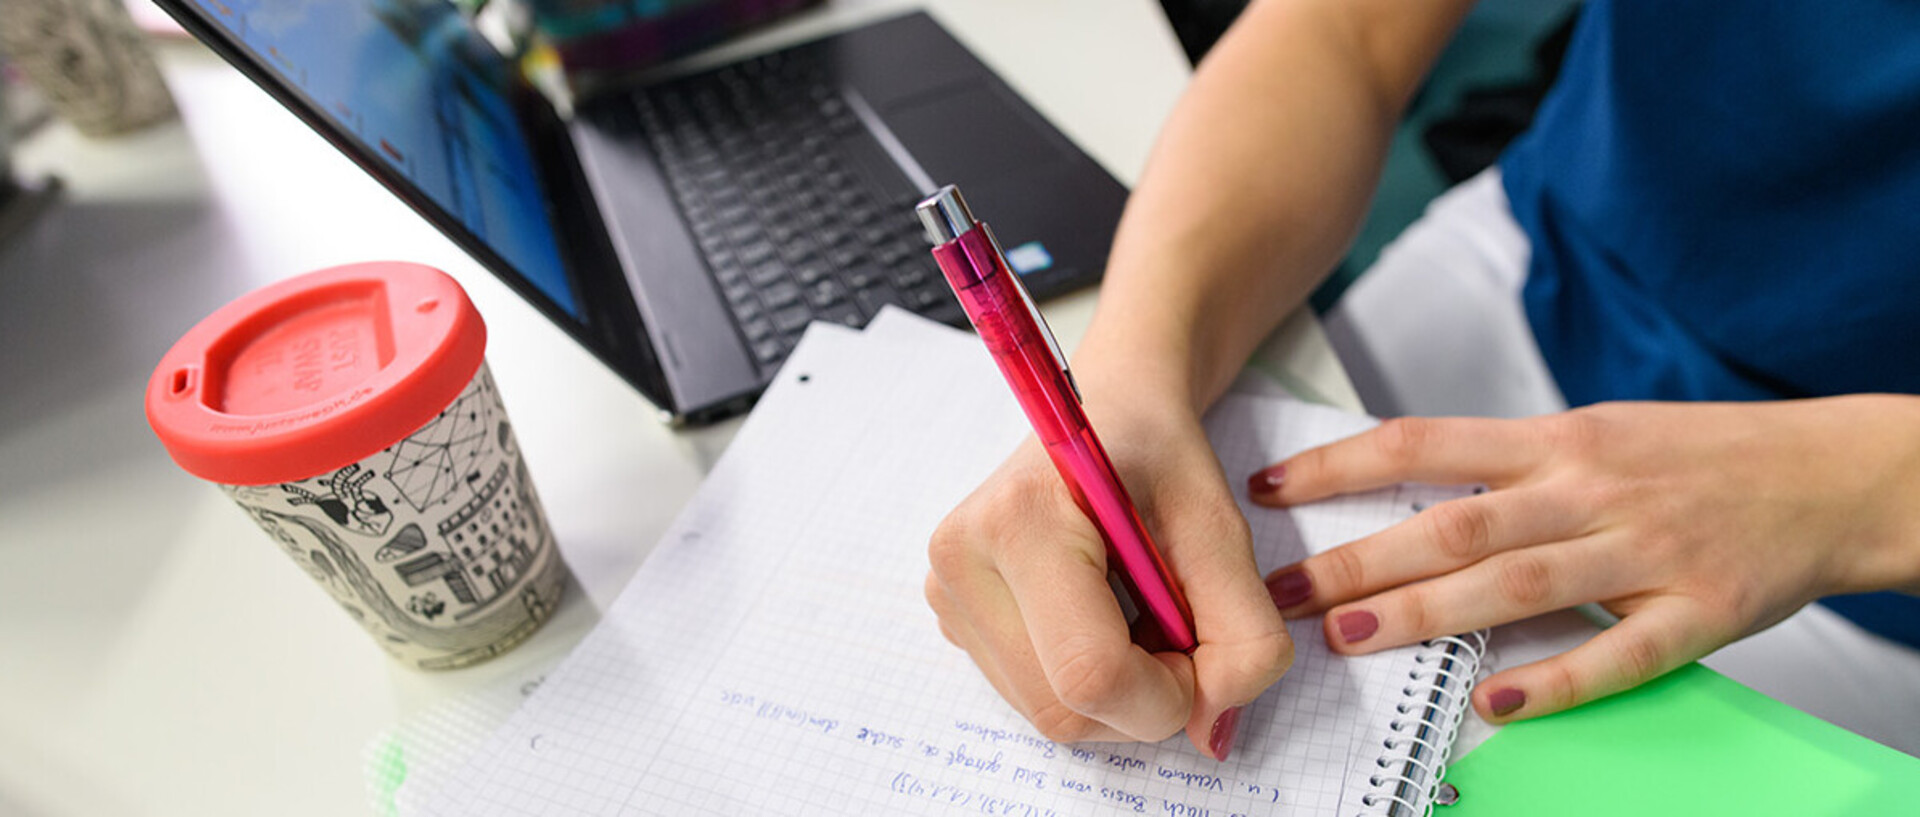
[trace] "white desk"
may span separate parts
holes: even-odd
[[[0,255],[0,595],[0,813],[32,815],[346,815],[366,812],[361,753],[372,736],[427,705],[557,661],[620,590],[732,435],[733,425],[674,433],[658,424],[645,401],[250,83],[199,47],[175,43],[163,48],[163,64],[183,111],[184,122],[118,140],[92,143],[59,126],[20,147],[20,171],[62,174],[69,194]],[[310,269],[379,257],[420,261],[446,270],[467,287],[492,329],[488,355],[565,554],[583,588],[529,644],[483,667],[436,675],[406,670],[388,659],[222,495],[174,467],[146,427],[141,407],[145,379],[158,357],[190,324],[243,291]],[[1151,0],[959,0],[932,3],[937,17],[1124,182],[1136,180],[1158,127],[1186,81],[1186,64]],[[907,2],[845,0],[740,45],[755,49],[892,12]],[[1331,395],[1352,394],[1310,320],[1294,324],[1281,353]],[[1093,296],[1084,292],[1046,307],[1066,343],[1077,341],[1091,313]]]

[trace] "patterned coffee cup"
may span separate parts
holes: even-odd
[[[222,308],[188,331],[158,365],[145,395],[149,421],[177,464],[219,486],[395,658],[422,669],[454,668],[480,662],[521,642],[551,615],[568,577],[484,357],[485,326],[458,284],[438,270],[415,264],[380,262],[331,268],[265,287]]]

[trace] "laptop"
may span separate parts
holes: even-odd
[[[1098,280],[1126,191],[925,13],[912,13],[723,66],[594,92],[564,118],[446,0],[157,0],[162,7],[612,368],[676,423],[708,422],[748,409],[812,319],[860,325],[889,303],[957,325],[965,320],[927,251],[912,205],[941,184],[956,183],[991,221],[1028,288],[1042,299]]]

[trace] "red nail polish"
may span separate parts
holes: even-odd
[[[1365,640],[1378,630],[1379,622],[1375,614],[1364,609],[1341,614],[1336,620],[1336,626],[1344,642],[1351,644]]]
[[[1504,688],[1494,691],[1489,695],[1488,702],[1493,714],[1497,716],[1505,716],[1524,706],[1526,699],[1525,693],[1521,690],[1513,688]]]
[[[1216,760],[1226,761],[1233,747],[1242,708],[1234,707],[1223,712],[1216,720],[1210,731],[1209,746]]]
[[[1250,476],[1248,480],[1248,487],[1249,493],[1254,495],[1275,493],[1284,485],[1287,467],[1283,464],[1269,467]]]
[[[1313,586],[1310,578],[1301,567],[1295,567],[1276,574],[1267,580],[1266,584],[1276,608],[1284,610],[1306,602],[1312,596]]]

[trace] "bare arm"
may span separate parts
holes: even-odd
[[[1224,390],[1256,344],[1337,264],[1366,210],[1393,127],[1412,94],[1471,4],[1466,0],[1257,0],[1208,56],[1165,127],[1122,220],[1096,317],[1079,356],[1084,378],[1113,365],[1138,378],[1142,361],[1153,361],[1159,387],[1176,387],[1195,409],[1206,406]]]
[[[1292,659],[1291,640],[1254,564],[1248,530],[1199,424],[1200,411],[1222,392],[1258,340],[1297,305],[1341,253],[1365,209],[1394,120],[1466,8],[1466,0],[1259,0],[1207,59],[1167,126],[1123,218],[1096,318],[1076,357],[1076,369],[1090,416],[1192,606],[1200,645],[1190,654],[1148,654],[1128,641],[1126,623],[1107,583],[1103,543],[1031,439],[942,523],[932,538],[926,594],[948,639],[963,649],[1011,705],[1053,740],[1160,740],[1184,728],[1197,748],[1223,760],[1232,748],[1238,711],[1278,679]]]

